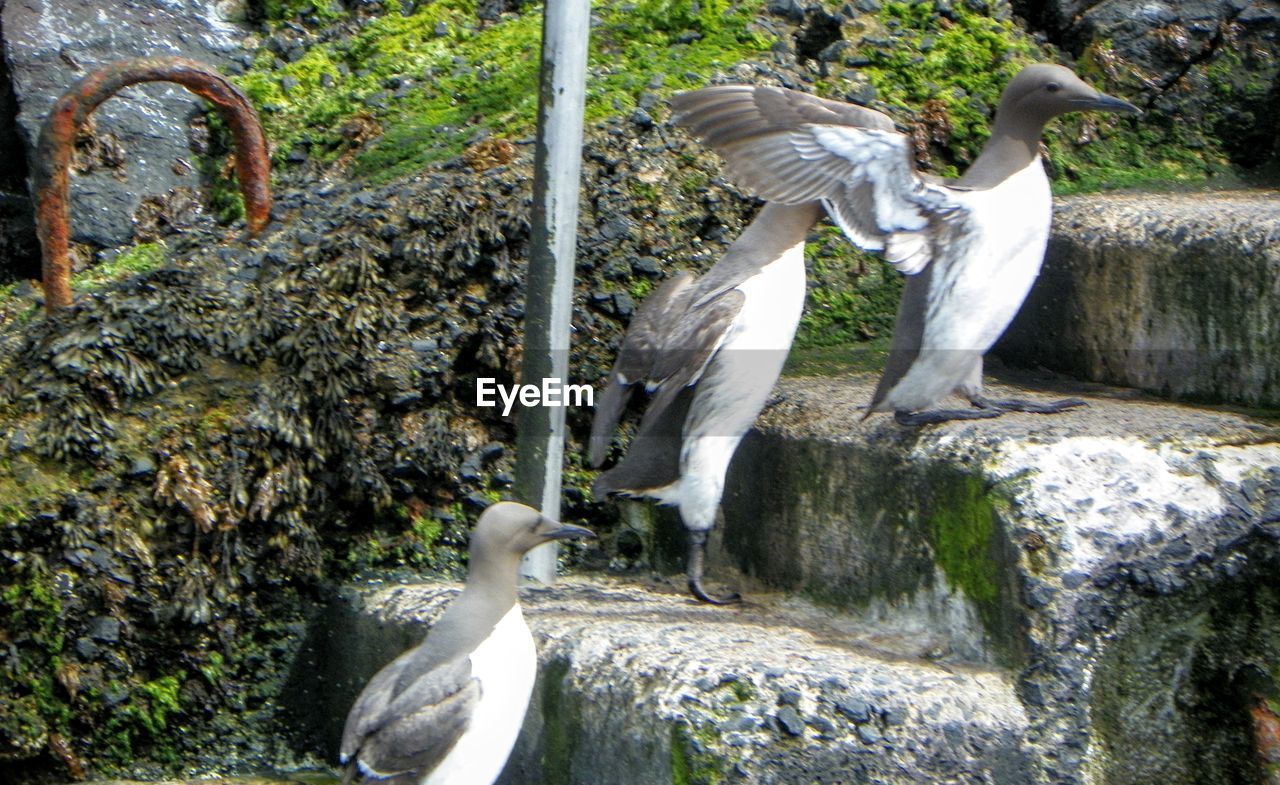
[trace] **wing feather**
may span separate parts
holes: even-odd
[[[379,779],[412,772],[423,776],[439,765],[467,729],[474,709],[480,698],[480,682],[472,677],[470,657],[458,657],[414,678],[407,688],[397,693],[394,689],[415,652],[411,650],[403,654],[377,674],[364,689],[348,716],[340,749],[340,759],[357,767],[362,773]]]
[[[745,295],[736,288],[723,291],[699,303],[691,304],[682,313],[670,314],[661,350],[655,354],[647,379],[655,394],[647,406],[636,434],[623,459],[614,467],[598,477],[592,488],[601,497],[609,492],[650,490],[674,481],[679,475],[679,454],[684,417],[691,399],[691,390],[701,378],[707,366],[721,347],[745,301]],[[612,427],[602,438],[607,439]],[[593,440],[598,435],[593,427]]]
[[[826,100],[795,91],[772,87],[733,85],[707,88],[674,96],[675,121],[722,155],[728,176],[761,199],[788,204],[820,201],[851,242],[867,250],[886,251],[886,259],[905,274],[917,274],[932,260],[932,225],[941,220],[957,220],[964,209],[949,187],[918,175],[913,164],[913,145],[907,137],[895,130],[890,117],[865,107]]]
[[[634,385],[649,380],[657,357],[666,339],[669,326],[687,306],[695,276],[689,273],[680,273],[666,281],[646,297],[630,323],[598,405],[594,408],[588,456],[591,467],[599,467],[604,461],[612,435],[631,395]]]

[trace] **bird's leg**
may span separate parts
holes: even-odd
[[[993,410],[1001,413],[1009,411],[1049,414],[1055,414],[1074,408],[1088,405],[1085,400],[1077,398],[1069,398],[1049,403],[1043,403],[1020,399],[991,400],[981,395],[974,395],[970,397],[971,403],[980,410],[987,411]]]
[[[895,410],[894,418],[897,423],[904,426],[915,427],[941,423],[954,420],[963,420],[986,419],[1000,416],[1004,411],[997,408],[976,408],[974,409],[940,410],[930,410],[915,412],[904,410]]]
[[[705,591],[702,584],[707,538],[707,532],[700,530],[688,530],[689,548],[687,562],[687,571],[688,587],[691,593],[700,601],[717,605],[725,605],[739,602],[741,598],[739,594],[733,593],[722,598],[714,598]]]

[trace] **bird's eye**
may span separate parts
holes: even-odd
[[[1055,93],[1059,91],[1061,87],[1057,82],[1051,82],[1046,84],[1045,88],[1048,92]]]

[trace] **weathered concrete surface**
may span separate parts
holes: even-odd
[[[793,599],[757,594],[744,606],[728,609],[696,605],[676,589],[576,578],[549,589],[525,590],[521,599],[541,652],[540,675],[523,734],[502,781],[506,785],[545,783],[636,785],[705,782],[795,783],[912,782],[1027,782],[1031,765],[1020,743],[1026,721],[1006,675],[988,669],[937,664],[909,656],[919,640],[856,633],[848,620]],[[353,591],[334,611],[315,643],[314,676],[326,687],[309,714],[321,720],[314,729],[334,748],[346,710],[365,680],[409,641],[419,638],[457,586],[424,583]]]
[[[1081,196],[1059,200],[1044,268],[1026,303],[995,352],[1016,364],[1048,367],[1078,378],[1145,389],[1170,398],[1280,407],[1280,191],[1251,190],[1236,192]]]
[[[1135,399],[1135,394],[1094,389],[1087,408],[1055,416],[1020,414],[920,429],[904,429],[884,415],[861,421],[875,378],[865,375],[782,380],[782,401],[767,411],[734,460],[724,503],[726,548],[750,574],[863,612],[869,622],[947,631],[953,655],[1011,666],[1030,722],[1026,743],[1034,752],[1036,782],[1236,783],[1260,774],[1249,736],[1248,712],[1255,693],[1270,695],[1280,660],[1280,580],[1280,430],[1239,415]],[[1030,392],[990,383],[993,395],[1054,399],[1069,391]]]
[[[243,24],[244,3],[205,0],[121,0],[107,4],[98,0],[6,0],[0,18],[4,50],[18,111],[17,126],[30,159],[42,124],[55,100],[83,75],[123,58],[163,55],[184,55],[220,69],[228,68],[248,30]],[[113,247],[129,242],[133,235],[133,217],[145,196],[161,196],[177,187],[199,189],[200,182],[191,145],[189,119],[203,107],[199,99],[175,84],[132,87],[101,106],[95,113],[96,141],[78,156],[76,176],[72,178],[72,240]]]

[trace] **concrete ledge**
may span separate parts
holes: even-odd
[[[765,595],[736,610],[695,605],[681,594],[612,581],[575,579],[550,589],[524,591],[522,602],[541,651],[540,675],[522,738],[501,781],[506,785],[577,783],[596,785],[664,785],[725,782],[793,784],[868,782],[1027,782],[1031,766],[1021,746],[1026,721],[1006,675],[987,669],[936,664],[902,654],[913,642],[851,633],[842,618],[799,601]],[[334,608],[318,637],[316,671],[328,688],[312,715],[323,719],[323,734],[335,740],[355,692],[378,667],[367,654],[378,649],[389,659],[406,639],[419,637],[457,587],[425,584],[353,590]]]
[[[1058,204],[1044,269],[1024,306],[995,353],[1024,366],[1043,366],[1081,379],[1142,388],[1170,398],[1280,407],[1280,191],[1244,190],[1210,193],[1091,195],[1061,199]]]
[[[1280,431],[1244,416],[1134,398],[1132,391],[1029,390],[991,384],[993,395],[1050,399],[1082,393],[1090,407],[1054,416],[1022,414],[919,429],[901,428],[886,415],[860,420],[875,381],[871,375],[783,379],[780,403],[768,409],[735,458],[724,503],[726,548],[744,570],[768,583],[859,613],[868,626],[937,630],[954,658],[1009,666],[1028,714],[1030,748],[1037,750],[1037,782],[1133,782],[1194,783],[1235,782],[1242,758],[1208,750],[1234,750],[1250,760],[1249,704],[1236,676],[1261,661],[1269,686],[1280,671],[1280,626],[1275,587],[1280,570]],[[1230,723],[1167,707],[1214,705]],[[1214,661],[1215,679],[1178,664]],[[1130,726],[1132,717],[1142,717],[1142,731]]]

